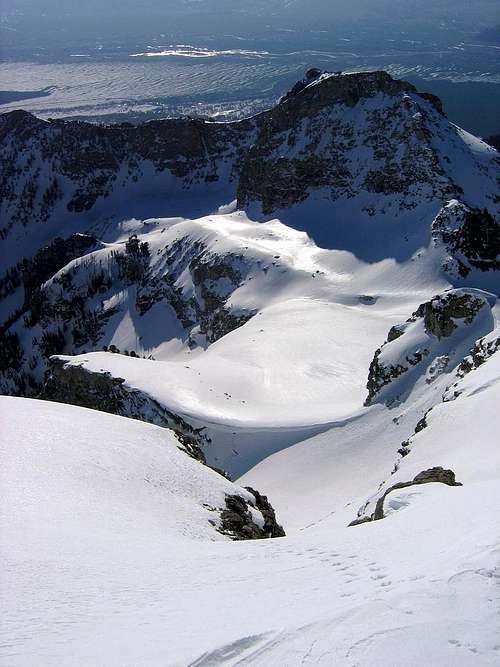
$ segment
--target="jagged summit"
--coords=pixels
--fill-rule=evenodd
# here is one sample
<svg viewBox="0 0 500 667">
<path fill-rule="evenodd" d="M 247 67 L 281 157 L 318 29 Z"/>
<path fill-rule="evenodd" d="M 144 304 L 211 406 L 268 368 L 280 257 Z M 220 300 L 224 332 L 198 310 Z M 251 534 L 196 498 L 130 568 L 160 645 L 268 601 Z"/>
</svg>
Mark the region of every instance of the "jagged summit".
<svg viewBox="0 0 500 667">
<path fill-rule="evenodd" d="M 352 107 L 361 100 L 381 93 L 393 96 L 402 93 L 414 93 L 431 102 L 439 113 L 444 114 L 442 103 L 438 97 L 429 93 L 421 93 L 409 82 L 396 79 L 383 70 L 351 73 L 335 72 L 322 72 L 316 69 L 310 69 L 303 78 L 280 100 L 280 104 L 286 104 L 291 105 L 296 103 L 302 107 L 307 107 L 311 113 L 331 104 L 342 103 Z"/>
<path fill-rule="evenodd" d="M 402 218 L 422 205 L 434 207 L 434 214 L 452 197 L 471 207 L 487 208 L 494 215 L 498 209 L 497 188 L 498 154 L 446 121 L 437 98 L 417 92 L 413 85 L 377 71 L 346 74 L 312 72 L 273 108 L 249 119 L 233 122 L 211 122 L 199 119 L 158 120 L 135 126 L 125 124 L 102 126 L 76 121 L 42 121 L 20 110 L 0 116 L 0 131 L 2 176 L 0 186 L 2 197 L 0 209 L 2 239 L 10 236 L 14 227 L 36 230 L 39 245 L 52 239 L 52 232 L 43 233 L 53 219 L 72 225 L 132 215 L 139 217 L 194 214 L 186 205 L 186 195 L 196 202 L 197 215 L 214 211 L 215 205 L 237 199 L 238 207 L 251 211 L 252 215 L 268 219 L 279 211 L 290 210 L 285 222 L 308 232 L 321 246 L 342 248 L 348 235 L 337 226 L 355 216 L 361 225 L 366 218 Z M 326 216 L 336 218 L 338 223 L 302 225 L 303 214 L 294 215 L 293 208 L 311 198 L 322 201 Z"/>
<path fill-rule="evenodd" d="M 22 109 L 0 113 L 0 127 L 5 128 L 6 123 L 12 126 L 30 123 L 36 118 L 40 122 L 49 122 L 53 125 L 89 126 L 103 131 L 118 130 L 132 131 L 137 128 L 148 126 L 160 127 L 165 126 L 170 128 L 211 123 L 219 125 L 238 125 L 252 119 L 266 118 L 279 104 L 300 105 L 309 104 L 311 112 L 328 105 L 337 103 L 356 104 L 361 99 L 381 93 L 395 95 L 401 92 L 416 93 L 424 99 L 431 101 L 440 113 L 444 113 L 441 100 L 431 93 L 419 92 L 414 85 L 404 80 L 396 79 L 384 70 L 363 71 L 351 73 L 323 71 L 312 67 L 305 74 L 304 78 L 298 81 L 271 109 L 242 120 L 230 121 L 219 121 L 214 119 L 198 118 L 192 116 L 158 120 L 151 120 L 136 124 L 125 122 L 107 124 L 103 123 L 95 124 L 87 121 L 75 120 L 54 119 L 43 121 L 35 115 Z"/>
</svg>

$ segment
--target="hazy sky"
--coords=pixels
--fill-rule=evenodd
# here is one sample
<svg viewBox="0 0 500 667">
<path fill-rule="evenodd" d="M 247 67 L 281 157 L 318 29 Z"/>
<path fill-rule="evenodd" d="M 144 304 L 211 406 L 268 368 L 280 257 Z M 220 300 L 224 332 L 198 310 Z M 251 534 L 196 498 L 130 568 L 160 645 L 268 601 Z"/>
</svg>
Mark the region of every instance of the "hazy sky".
<svg viewBox="0 0 500 667">
<path fill-rule="evenodd" d="M 324 19 L 328 20 L 365 17 L 375 18 L 406 17 L 418 18 L 419 14 L 436 15 L 460 18 L 466 16 L 473 17 L 477 20 L 500 22 L 500 6 L 498 0 L 286 0 L 0 0 L 1 14 L 8 14 L 13 11 L 39 14 L 48 13 L 63 16 L 89 14 L 104 15 L 125 13 L 139 15 L 153 12 L 157 15 L 174 14 L 196 17 L 210 13 L 253 16 L 276 16 L 285 19 L 300 17 L 311 21 Z"/>
<path fill-rule="evenodd" d="M 255 39 L 273 30 L 281 31 L 283 43 L 288 30 L 290 41 L 304 39 L 308 33 L 325 34 L 341 30 L 346 26 L 372 29 L 371 39 L 375 39 L 377 29 L 389 34 L 392 29 L 400 36 L 405 29 L 408 33 L 408 38 L 431 42 L 447 31 L 453 40 L 452 30 L 460 40 L 460 31 L 472 34 L 500 23 L 500 0 L 37 0 L 0 0 L 0 36 L 4 49 L 39 46 L 43 48 L 94 39 L 102 40 L 121 39 L 126 41 L 147 39 L 162 33 L 174 39 L 183 35 L 224 37 L 230 35 Z"/>
</svg>

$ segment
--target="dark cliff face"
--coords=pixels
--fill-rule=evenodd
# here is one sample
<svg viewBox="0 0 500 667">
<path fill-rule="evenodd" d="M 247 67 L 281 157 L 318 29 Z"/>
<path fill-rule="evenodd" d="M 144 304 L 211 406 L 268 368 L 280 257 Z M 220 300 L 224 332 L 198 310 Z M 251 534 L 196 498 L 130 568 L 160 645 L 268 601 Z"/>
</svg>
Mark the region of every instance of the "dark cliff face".
<svg viewBox="0 0 500 667">
<path fill-rule="evenodd" d="M 349 149 L 355 129 L 346 125 L 338 128 L 339 146 L 325 158 L 319 145 L 327 120 L 321 117 L 337 106 L 351 109 L 362 101 L 381 95 L 397 98 L 405 94 L 420 99 L 425 109 L 439 107 L 438 102 L 427 103 L 408 82 L 394 80 L 383 71 L 339 76 L 319 75 L 268 111 L 247 120 L 220 123 L 196 119 L 162 120 L 135 126 L 126 124 L 102 126 L 76 121 L 43 121 L 21 110 L 0 115 L 0 158 L 1 234 L 4 239 L 14 224 L 30 225 L 49 220 L 53 212 L 77 215 L 88 212 L 115 192 L 125 197 L 128 191 L 157 175 L 159 179 L 154 188 L 163 193 L 215 188 L 229 188 L 234 196 L 237 190 L 240 206 L 256 199 L 261 201 L 266 211 L 289 205 L 306 197 L 309 189 L 328 185 L 345 187 L 349 172 L 342 154 Z M 283 154 L 299 140 L 305 122 L 309 127 L 304 129 L 309 137 L 304 157 L 291 155 L 292 167 L 286 170 L 272 154 L 277 149 Z M 290 195 L 279 196 L 280 179 L 288 178 L 291 171 L 293 175 Z M 268 182 L 274 172 L 275 182 Z M 419 129 L 423 138 L 426 130 Z M 386 183 L 374 187 L 384 188 Z"/>
<path fill-rule="evenodd" d="M 475 269 L 483 271 L 498 271 L 500 267 L 500 226 L 495 219 L 487 209 L 473 209 L 458 201 L 453 201 L 441 209 L 432 224 L 432 235 L 434 243 L 437 247 L 441 246 L 447 251 L 449 255 L 444 265 L 445 270 L 452 275 L 458 275 L 465 278 Z"/>
<path fill-rule="evenodd" d="M 332 201 L 356 196 L 362 190 L 370 193 L 386 195 L 408 193 L 410 197 L 403 198 L 402 206 L 410 208 L 418 193 L 408 191 L 415 186 L 429 186 L 424 198 L 452 196 L 458 189 L 444 174 L 436 154 L 429 141 L 435 116 L 443 113 L 438 99 L 419 94 L 411 83 L 392 79 L 386 72 L 368 72 L 348 75 L 322 75 L 286 95 L 278 105 L 262 118 L 258 138 L 248 152 L 242 169 L 238 190 L 238 205 L 243 208 L 254 202 L 259 204 L 264 214 L 289 207 L 306 199 L 314 189 L 326 188 Z M 359 113 L 349 112 L 359 106 Z"/>
<path fill-rule="evenodd" d="M 156 175 L 160 177 L 155 186 L 159 194 L 170 189 L 181 191 L 208 187 L 212 184 L 223 186 L 235 180 L 242 153 L 251 140 L 254 124 L 252 120 L 235 123 L 213 123 L 192 119 L 156 121 L 137 126 L 120 125 L 100 126 L 81 122 L 43 121 L 25 112 L 17 111 L 0 115 L 0 201 L 1 235 L 4 239 L 15 225 L 27 226 L 49 220 L 58 206 L 58 213 L 79 215 L 91 211 L 97 203 L 118 192 L 125 198 L 128 191 L 143 184 L 146 190 L 151 190 L 150 179 Z"/>
</svg>

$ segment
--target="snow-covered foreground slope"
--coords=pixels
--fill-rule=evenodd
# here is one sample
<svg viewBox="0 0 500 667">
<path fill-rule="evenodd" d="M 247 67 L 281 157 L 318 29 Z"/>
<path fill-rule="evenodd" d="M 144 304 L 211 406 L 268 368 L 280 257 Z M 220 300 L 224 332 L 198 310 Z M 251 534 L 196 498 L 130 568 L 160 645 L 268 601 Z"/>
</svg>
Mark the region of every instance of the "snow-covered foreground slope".
<svg viewBox="0 0 500 667">
<path fill-rule="evenodd" d="M 248 509 L 256 525 L 264 526 L 263 515 L 254 506 L 256 497 L 192 457 L 189 446 L 178 439 L 172 431 L 116 416 L 72 406 L 26 399 L 0 397 L 2 431 L 2 531 L 6 544 L 14 548 L 12 563 L 21 556 L 25 537 L 33 534 L 41 537 L 46 548 L 56 552 L 67 543 L 81 547 L 88 540 L 121 540 L 132 532 L 145 541 L 154 541 L 165 534 L 171 541 L 183 537 L 195 540 L 214 540 L 229 539 L 223 524 L 221 512 L 225 510 L 227 495 L 237 495 L 251 505 Z"/>
<path fill-rule="evenodd" d="M 24 399 L 1 399 L 5 432 L 2 476 L 3 537 L 2 544 L 2 660 L 5 665 L 176 665 L 362 665 L 497 665 L 498 659 L 500 465 L 497 436 L 500 426 L 498 410 L 500 358 L 496 355 L 468 374 L 453 389 L 461 395 L 433 410 L 398 473 L 405 479 L 433 464 L 452 467 L 463 487 L 432 483 L 394 491 L 386 498 L 386 519 L 348 528 L 343 511 L 335 512 L 340 500 L 360 502 L 360 473 L 378 465 L 381 446 L 364 444 L 362 427 L 347 459 L 341 458 L 342 488 L 335 488 L 340 477 L 331 479 L 331 515 L 315 522 L 321 506 L 310 487 L 300 487 L 297 473 L 284 481 L 280 458 L 288 454 L 291 468 L 299 460 L 296 452 L 308 445 L 309 458 L 302 460 L 302 475 L 317 486 L 325 485 L 325 460 L 315 443 L 305 443 L 276 456 L 265 477 L 284 504 L 295 493 L 294 504 L 303 526 L 286 538 L 253 542 L 213 541 L 214 532 L 201 530 L 204 510 L 194 501 L 202 496 L 217 503 L 224 480 L 213 473 L 214 484 L 196 490 L 183 476 L 172 495 L 171 461 L 163 429 L 91 411 Z M 205 474 L 210 472 L 178 451 L 178 459 L 198 467 Z M 178 519 L 189 519 L 192 530 L 178 530 Z"/>
</svg>

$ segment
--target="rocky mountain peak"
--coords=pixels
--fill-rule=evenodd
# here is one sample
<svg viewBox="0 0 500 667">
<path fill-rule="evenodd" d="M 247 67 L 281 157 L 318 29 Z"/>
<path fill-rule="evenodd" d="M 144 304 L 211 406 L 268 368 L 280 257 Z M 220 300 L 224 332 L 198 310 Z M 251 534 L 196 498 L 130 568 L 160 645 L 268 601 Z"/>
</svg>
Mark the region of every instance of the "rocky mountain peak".
<svg viewBox="0 0 500 667">
<path fill-rule="evenodd" d="M 265 216 L 303 201 L 322 188 L 332 204 L 370 193 L 363 210 L 370 215 L 386 211 L 376 195 L 400 195 L 399 208 L 412 209 L 424 200 L 446 201 L 467 194 L 466 188 L 447 173 L 447 156 L 440 153 L 458 143 L 455 128 L 444 119 L 440 102 L 433 96 L 418 92 L 412 84 L 392 78 L 387 72 L 329 73 L 312 69 L 272 108 L 251 118 L 234 122 L 213 122 L 193 118 L 156 120 L 135 126 L 126 123 L 104 126 L 76 121 L 43 121 L 21 110 L 0 115 L 1 171 L 0 181 L 2 237 L 9 236 L 14 225 L 29 226 L 46 222 L 56 211 L 70 223 L 80 216 L 103 211 L 106 216 L 117 214 L 120 207 L 145 195 L 161 196 L 166 202 L 186 191 L 205 197 L 237 199 L 240 208 L 256 205 Z M 469 205 L 484 207 L 485 202 L 465 201 Z"/>
<path fill-rule="evenodd" d="M 442 105 L 438 97 L 424 93 L 418 93 L 417 89 L 407 81 L 395 79 L 384 71 L 371 71 L 345 74 L 341 72 L 329 73 L 314 69 L 308 71 L 304 79 L 298 82 L 281 100 L 277 108 L 281 110 L 285 106 L 296 109 L 307 110 L 308 114 L 312 114 L 327 106 L 338 103 L 353 106 L 363 99 L 373 97 L 378 94 L 393 96 L 402 93 L 408 93 L 419 94 L 425 99 L 432 101 L 433 105 L 442 113 Z"/>
<path fill-rule="evenodd" d="M 43 121 L 21 110 L 0 116 L 0 237 L 8 246 L 0 273 L 0 295 L 4 303 L 0 323 L 4 353 L 0 360 L 3 391 L 38 392 L 49 355 L 64 352 L 72 353 L 109 344 L 106 331 L 124 307 L 122 291 L 127 289 L 132 310 L 140 318 L 168 302 L 190 348 L 209 346 L 252 319 L 257 311 L 254 303 L 233 303 L 231 299 L 257 273 L 277 265 L 276 258 L 247 257 L 247 244 L 241 240 L 226 250 L 203 237 L 175 236 L 139 258 L 127 255 L 127 244 L 110 250 L 100 243 L 108 229 L 114 237 L 117 221 L 179 215 L 193 217 L 186 208 L 193 200 L 204 213 L 231 201 L 260 223 L 278 216 L 287 226 L 305 231 L 319 246 L 346 250 L 366 261 L 375 261 L 404 252 L 404 259 L 433 242 L 440 264 L 454 284 L 474 284 L 478 274 L 491 275 L 498 270 L 499 153 L 453 126 L 442 116 L 439 102 L 385 72 L 325 73 L 313 68 L 271 109 L 244 121 L 218 122 L 188 118 L 155 121 L 136 126 L 125 124 L 102 126 L 74 121 Z M 142 354 L 139 345 L 128 342 L 116 348 Z M 151 214 L 151 199 L 158 209 Z"/>
</svg>

